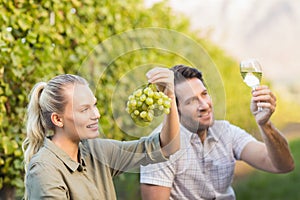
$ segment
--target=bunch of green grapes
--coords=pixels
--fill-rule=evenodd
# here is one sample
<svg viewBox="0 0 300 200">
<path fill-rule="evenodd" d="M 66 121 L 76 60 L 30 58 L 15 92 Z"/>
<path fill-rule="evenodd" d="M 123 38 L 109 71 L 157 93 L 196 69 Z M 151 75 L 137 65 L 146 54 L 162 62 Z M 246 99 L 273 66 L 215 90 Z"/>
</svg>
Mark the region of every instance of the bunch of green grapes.
<svg viewBox="0 0 300 200">
<path fill-rule="evenodd" d="M 142 126 L 146 126 L 150 124 L 154 118 L 155 117 L 162 115 L 163 113 L 168 114 L 169 114 L 171 105 L 171 99 L 162 92 L 158 91 L 155 85 L 153 84 L 149 84 L 140 88 L 139 88 L 132 93 L 128 98 L 126 110 L 128 112 L 135 123 Z"/>
</svg>

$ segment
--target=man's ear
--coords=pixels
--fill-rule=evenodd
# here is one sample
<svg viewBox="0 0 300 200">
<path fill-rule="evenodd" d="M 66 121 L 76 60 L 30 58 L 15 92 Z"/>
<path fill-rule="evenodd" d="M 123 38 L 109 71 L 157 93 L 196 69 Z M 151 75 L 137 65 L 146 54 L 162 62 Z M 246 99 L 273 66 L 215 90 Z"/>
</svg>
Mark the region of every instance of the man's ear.
<svg viewBox="0 0 300 200">
<path fill-rule="evenodd" d="M 179 102 L 177 98 L 176 97 L 177 109 L 179 115 L 180 117 L 181 113 Z"/>
<path fill-rule="evenodd" d="M 62 128 L 63 126 L 63 121 L 62 117 L 58 114 L 54 112 L 51 114 L 51 120 L 54 125 L 59 127 Z"/>
</svg>

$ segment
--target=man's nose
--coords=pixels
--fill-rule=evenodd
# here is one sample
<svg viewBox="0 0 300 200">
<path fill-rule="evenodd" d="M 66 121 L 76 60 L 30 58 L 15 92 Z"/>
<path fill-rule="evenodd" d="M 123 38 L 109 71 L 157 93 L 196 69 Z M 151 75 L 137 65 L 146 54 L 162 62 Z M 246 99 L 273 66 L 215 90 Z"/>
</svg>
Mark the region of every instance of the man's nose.
<svg viewBox="0 0 300 200">
<path fill-rule="evenodd" d="M 202 110 L 203 109 L 208 109 L 209 108 L 209 104 L 208 104 L 207 100 L 206 100 L 202 98 L 198 98 L 198 109 Z"/>
</svg>

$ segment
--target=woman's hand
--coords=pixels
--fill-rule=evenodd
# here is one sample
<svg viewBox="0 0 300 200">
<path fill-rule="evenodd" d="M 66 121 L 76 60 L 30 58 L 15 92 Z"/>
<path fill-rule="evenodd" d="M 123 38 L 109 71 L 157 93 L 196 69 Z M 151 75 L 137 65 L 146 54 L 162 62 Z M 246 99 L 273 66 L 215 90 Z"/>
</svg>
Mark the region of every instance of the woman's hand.
<svg viewBox="0 0 300 200">
<path fill-rule="evenodd" d="M 175 98 L 174 85 L 174 72 L 167 68 L 157 67 L 155 67 L 147 72 L 146 77 L 147 75 L 148 81 L 149 83 L 153 83 L 157 85 L 158 90 L 163 92 L 170 98 Z"/>
<path fill-rule="evenodd" d="M 153 83 L 157 85 L 158 90 L 164 92 L 172 100 L 171 102 L 170 113 L 166 115 L 164 120 L 160 135 L 160 143 L 162 150 L 163 154 L 167 157 L 174 153 L 180 149 L 180 136 L 179 132 L 180 128 L 179 118 L 176 101 L 174 89 L 174 72 L 167 68 L 156 67 L 147 72 L 146 77 L 147 75 L 149 83 Z"/>
</svg>

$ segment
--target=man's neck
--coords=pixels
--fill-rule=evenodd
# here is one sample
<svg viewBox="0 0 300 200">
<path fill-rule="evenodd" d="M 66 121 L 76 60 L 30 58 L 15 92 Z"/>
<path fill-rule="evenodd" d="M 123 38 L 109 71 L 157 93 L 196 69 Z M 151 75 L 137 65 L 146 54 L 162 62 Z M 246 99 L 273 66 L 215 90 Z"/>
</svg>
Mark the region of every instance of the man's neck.
<svg viewBox="0 0 300 200">
<path fill-rule="evenodd" d="M 207 129 L 203 130 L 199 130 L 197 131 L 197 135 L 198 135 L 203 145 L 205 138 L 206 140 L 207 133 Z"/>
<path fill-rule="evenodd" d="M 188 126 L 184 126 L 186 129 L 193 133 L 197 134 L 199 137 L 202 143 L 204 143 L 204 139 L 205 140 L 207 135 L 208 129 L 204 129 L 192 130 L 193 129 L 186 127 Z"/>
</svg>

